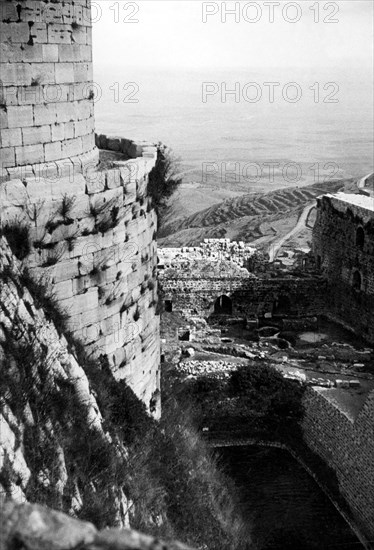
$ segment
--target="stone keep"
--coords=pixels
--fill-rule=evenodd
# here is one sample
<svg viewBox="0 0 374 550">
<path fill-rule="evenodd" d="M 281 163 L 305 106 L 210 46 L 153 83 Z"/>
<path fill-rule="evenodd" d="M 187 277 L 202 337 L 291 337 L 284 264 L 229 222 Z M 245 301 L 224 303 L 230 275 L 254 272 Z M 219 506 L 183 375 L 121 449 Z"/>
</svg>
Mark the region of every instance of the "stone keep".
<svg viewBox="0 0 374 550">
<path fill-rule="evenodd" d="M 92 74 L 92 36 L 90 0 L 67 0 L 63 2 L 24 0 L 14 1 L 0 0 L 1 11 L 0 32 L 1 41 L 0 62 L 0 85 L 1 149 L 2 177 L 19 177 L 39 171 L 42 177 L 56 169 L 54 162 L 59 161 L 61 171 L 65 161 L 69 167 L 72 161 L 76 171 L 81 171 L 85 165 L 95 166 L 98 161 L 98 152 L 95 146 Z"/>
<path fill-rule="evenodd" d="M 370 342 L 374 342 L 374 201 L 373 197 L 355 194 L 338 193 L 334 195 L 325 195 L 318 199 L 317 216 L 313 232 L 313 251 L 317 265 L 329 283 L 328 304 L 330 311 Z"/>
<path fill-rule="evenodd" d="M 27 226 L 30 251 L 22 260 L 33 277 L 46 279 L 67 316 L 70 332 L 85 343 L 87 351 L 94 357 L 105 357 L 117 379 L 125 379 L 152 412 L 157 413 L 159 400 L 159 324 L 156 270 L 156 215 L 147 192 L 148 174 L 155 165 L 157 154 L 155 146 L 115 137 L 98 136 L 95 143 L 93 102 L 91 82 L 92 78 L 91 16 L 89 0 L 47 1 L 22 0 L 15 2 L 1 1 L 1 131 L 0 135 L 2 171 L 0 183 L 0 229 Z"/>
</svg>

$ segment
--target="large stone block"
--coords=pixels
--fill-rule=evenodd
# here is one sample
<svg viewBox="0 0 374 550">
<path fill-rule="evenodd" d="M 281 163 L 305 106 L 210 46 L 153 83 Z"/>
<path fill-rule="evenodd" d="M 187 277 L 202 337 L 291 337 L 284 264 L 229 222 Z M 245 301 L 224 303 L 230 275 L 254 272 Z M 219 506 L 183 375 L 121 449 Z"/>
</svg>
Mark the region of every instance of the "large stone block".
<svg viewBox="0 0 374 550">
<path fill-rule="evenodd" d="M 62 155 L 62 153 L 61 142 L 54 142 L 52 143 L 47 143 L 44 145 L 45 155 L 45 161 L 47 162 L 55 160 L 61 159 Z"/>
<path fill-rule="evenodd" d="M 78 106 L 77 102 L 62 102 L 55 105 L 56 119 L 57 123 L 66 122 L 75 122 L 77 115 L 77 110 Z M 72 157 L 74 154 L 72 152 Z"/>
<path fill-rule="evenodd" d="M 3 208 L 7 206 L 24 206 L 27 201 L 27 194 L 25 185 L 23 184 L 21 180 L 12 180 L 0 184 L 0 208 Z"/>
<path fill-rule="evenodd" d="M 2 21 L 0 23 L 0 33 L 2 41 L 14 44 L 15 43 L 24 43 L 28 42 L 30 34 L 29 26 L 27 22 L 20 22 L 13 24 L 8 24 Z"/>
<path fill-rule="evenodd" d="M 67 177 L 60 177 L 57 184 L 52 185 L 52 198 L 55 200 L 60 200 L 66 196 L 69 197 L 77 197 L 81 196 L 85 194 L 85 187 L 86 183 L 83 175 L 78 173 L 74 173 Z"/>
<path fill-rule="evenodd" d="M 69 29 L 66 25 L 54 24 L 48 26 L 48 43 L 55 44 L 69 44 L 71 48 L 72 28 Z"/>
<path fill-rule="evenodd" d="M 25 145 L 34 145 L 42 143 L 46 143 L 50 142 L 51 138 L 51 126 L 47 125 L 42 126 L 35 126 L 24 128 L 22 129 L 23 143 Z M 45 160 L 49 161 L 54 159 L 45 158 Z"/>
<path fill-rule="evenodd" d="M 2 76 L 3 86 L 20 86 L 24 85 L 26 86 L 31 85 L 33 72 L 29 63 L 0 63 L 0 72 Z"/>
<path fill-rule="evenodd" d="M 46 84 L 55 84 L 55 64 L 51 63 L 31 63 L 32 76 L 32 80 L 31 84 L 39 85 Z"/>
<path fill-rule="evenodd" d="M 42 47 L 43 62 L 51 62 L 56 63 L 58 62 L 59 48 L 57 44 L 43 44 Z"/>
<path fill-rule="evenodd" d="M 2 148 L 13 147 L 18 145 L 22 145 L 22 134 L 20 128 L 15 128 L 11 129 L 2 129 L 0 135 L 0 145 Z"/>
<path fill-rule="evenodd" d="M 34 109 L 34 122 L 37 126 L 54 124 L 57 120 L 56 107 L 56 103 L 49 103 L 41 105 L 35 105 L 33 109 Z"/>
<path fill-rule="evenodd" d="M 70 315 L 75 315 L 92 310 L 98 309 L 98 292 L 97 288 L 91 288 L 84 294 L 76 296 L 72 298 L 65 299 L 60 301 L 61 307 Z"/>
<path fill-rule="evenodd" d="M 82 152 L 82 138 L 76 138 L 62 142 L 62 153 L 64 157 L 72 157 L 77 154 L 77 153 Z"/>
<path fill-rule="evenodd" d="M 42 162 L 45 160 L 44 153 L 43 145 L 37 144 L 38 145 L 33 145 L 17 147 L 15 148 L 17 164 L 34 164 Z"/>
<path fill-rule="evenodd" d="M 61 124 L 53 124 L 51 127 L 51 137 L 52 141 L 61 141 L 65 139 L 65 127 L 64 123 L 59 123 Z"/>
<path fill-rule="evenodd" d="M 11 106 L 7 108 L 8 122 L 8 127 L 13 128 L 30 126 L 34 126 L 33 111 L 32 106 Z"/>
<path fill-rule="evenodd" d="M 69 83 L 74 81 L 74 69 L 72 64 L 70 63 L 64 63 L 60 62 L 55 65 L 55 80 L 57 84 Z"/>
</svg>

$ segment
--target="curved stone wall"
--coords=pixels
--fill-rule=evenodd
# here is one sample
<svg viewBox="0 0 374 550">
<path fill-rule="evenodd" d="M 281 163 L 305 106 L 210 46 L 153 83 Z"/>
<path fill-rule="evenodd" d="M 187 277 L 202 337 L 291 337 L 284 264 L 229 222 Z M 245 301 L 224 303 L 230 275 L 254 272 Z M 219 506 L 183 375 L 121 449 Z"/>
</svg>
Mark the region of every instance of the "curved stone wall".
<svg viewBox="0 0 374 550">
<path fill-rule="evenodd" d="M 94 135 L 94 113 L 92 79 L 92 36 L 90 0 L 67 0 L 63 2 L 20 0 L 12 2 L 1 1 L 0 35 L 1 39 L 0 62 L 0 147 L 2 179 L 21 178 L 28 176 L 48 177 L 52 174 L 64 175 L 73 171 L 81 172 L 97 164 L 98 158 Z"/>
<path fill-rule="evenodd" d="M 0 143 L 1 166 L 0 183 L 0 228 L 9 227 L 16 235 L 22 227 L 31 248 L 23 262 L 34 276 L 46 278 L 67 316 L 70 331 L 86 344 L 87 351 L 93 355 L 106 357 L 115 375 L 126 380 L 151 411 L 156 412 L 159 399 L 159 318 L 157 313 L 156 248 L 156 217 L 147 193 L 147 177 L 156 160 L 156 148 L 147 144 L 100 136 L 98 143 L 104 151 L 101 160 L 95 142 L 92 77 L 92 37 L 90 0 L 41 1 L 25 0 L 10 2 L 1 0 L 0 30 L 1 34 Z"/>
<path fill-rule="evenodd" d="M 114 162 L 112 169 L 89 173 L 90 177 L 77 174 L 72 177 L 60 178 L 57 183 L 47 179 L 27 178 L 23 181 L 13 180 L 0 184 L 0 228 L 11 227 L 15 233 L 19 227 L 27 228 L 30 251 L 23 263 L 37 280 L 42 277 L 49 281 L 53 293 L 68 317 L 69 329 L 74 335 L 85 343 L 88 353 L 95 357 L 106 356 L 116 377 L 124 379 L 154 413 L 159 399 L 159 324 L 156 270 L 157 257 L 156 244 L 156 216 L 147 193 L 147 177 L 156 160 L 156 148 L 151 159 L 148 147 L 147 156 L 125 161 Z"/>
</svg>

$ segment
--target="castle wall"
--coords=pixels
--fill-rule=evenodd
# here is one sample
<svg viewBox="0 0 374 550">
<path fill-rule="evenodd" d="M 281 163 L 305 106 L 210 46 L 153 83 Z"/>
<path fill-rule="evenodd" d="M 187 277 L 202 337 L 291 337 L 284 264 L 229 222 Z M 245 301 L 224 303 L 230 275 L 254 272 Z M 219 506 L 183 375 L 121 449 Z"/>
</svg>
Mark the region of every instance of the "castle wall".
<svg viewBox="0 0 374 550">
<path fill-rule="evenodd" d="M 94 101 L 92 83 L 92 34 L 90 0 L 66 0 L 62 2 L 49 2 L 29 0 L 20 0 L 16 2 L 1 1 L 0 34 L 1 38 L 0 53 L 0 147 L 2 179 L 20 178 L 35 175 L 45 178 L 53 174 L 62 176 L 73 171 L 81 172 L 95 166 L 98 161 L 98 152 L 95 146 L 94 127 Z"/>
<path fill-rule="evenodd" d="M 214 312 L 214 304 L 218 297 L 226 294 L 232 301 L 232 315 L 242 315 L 248 318 L 260 317 L 273 312 L 274 304 L 282 297 L 287 297 L 290 301 L 290 309 L 288 313 L 295 316 L 314 316 L 319 314 L 323 311 L 325 286 L 321 278 L 315 277 L 298 278 L 294 277 L 284 278 L 265 278 L 250 276 L 247 272 L 247 277 L 203 277 L 172 277 L 165 273 L 160 279 L 161 286 L 164 300 L 172 301 L 173 311 L 179 311 L 189 314 L 195 314 L 206 317 Z"/>
<path fill-rule="evenodd" d="M 68 316 L 69 330 L 84 342 L 89 353 L 93 356 L 105 355 L 116 377 L 125 378 L 134 391 L 148 406 L 159 385 L 159 317 L 156 311 L 158 299 L 156 273 L 156 216 L 146 192 L 148 174 L 155 163 L 156 151 L 151 159 L 143 157 L 118 163 L 116 168 L 93 174 L 86 180 L 81 173 L 72 177 L 59 179 L 57 186 L 49 180 L 28 178 L 23 182 L 19 180 L 11 180 L 0 185 L 0 218 L 2 227 L 11 224 L 28 227 L 31 250 L 23 262 L 35 278 L 43 277 L 50 281 L 51 290 Z"/>
<path fill-rule="evenodd" d="M 94 121 L 94 101 L 92 83 L 92 37 L 90 0 L 43 1 L 21 0 L 17 2 L 0 1 L 1 63 L 0 114 L 1 118 L 0 151 L 2 164 L 0 180 L 0 228 L 8 227 L 16 234 L 20 227 L 27 228 L 30 251 L 22 262 L 36 278 L 45 278 L 67 316 L 70 332 L 84 342 L 89 353 L 94 356 L 105 356 L 117 378 L 125 378 L 140 398 L 154 411 L 159 385 L 159 318 L 157 314 L 156 243 L 156 216 L 147 193 L 148 175 L 156 161 L 156 147 L 120 138 L 98 136 L 95 144 Z M 108 150 L 100 160 L 98 147 Z"/>
<path fill-rule="evenodd" d="M 329 287 L 326 297 L 326 305 L 335 316 L 343 320 L 366 339 L 374 343 L 374 203 L 372 198 L 359 195 L 347 195 L 339 194 L 324 196 L 318 200 L 317 217 L 313 233 L 313 252 L 322 273 L 327 279 Z M 363 243 L 357 242 L 358 230 L 363 238 Z"/>
<path fill-rule="evenodd" d="M 314 388 L 307 391 L 304 402 L 305 414 L 303 422 L 304 438 L 308 445 L 335 471 L 341 493 L 350 507 L 359 527 L 370 541 L 374 536 L 374 467 L 373 459 L 374 453 L 374 392 L 370 393 L 363 407 L 354 419 L 343 412 L 334 401 L 333 396 L 334 391 L 323 388 Z"/>
</svg>

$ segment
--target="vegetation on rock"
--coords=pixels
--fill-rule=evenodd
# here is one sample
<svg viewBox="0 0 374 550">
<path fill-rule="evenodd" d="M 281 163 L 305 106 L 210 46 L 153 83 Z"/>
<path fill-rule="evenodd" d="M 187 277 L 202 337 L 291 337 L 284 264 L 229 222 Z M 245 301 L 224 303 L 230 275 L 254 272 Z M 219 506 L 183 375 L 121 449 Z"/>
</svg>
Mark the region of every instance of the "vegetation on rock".
<svg viewBox="0 0 374 550">
<path fill-rule="evenodd" d="M 216 550 L 243 549 L 249 536 L 244 533 L 224 477 L 217 468 L 214 458 L 201 439 L 185 411 L 171 395 L 165 400 L 163 419 L 158 423 L 147 414 L 145 407 L 124 380 L 116 381 L 106 360 L 88 357 L 82 344 L 69 336 L 64 314 L 59 310 L 56 300 L 50 296 L 46 285 L 33 279 L 26 270 L 21 275 L 8 266 L 1 271 L 3 290 L 9 288 L 14 299 L 25 304 L 30 318 L 38 316 L 38 323 L 48 321 L 56 325 L 62 342 L 66 336 L 70 353 L 83 369 L 102 418 L 102 431 L 90 424 L 76 385 L 64 374 L 60 377 L 58 371 L 51 369 L 51 349 L 58 351 L 60 343 L 55 338 L 48 347 L 41 342 L 33 324 L 24 327 L 24 320 L 17 317 L 1 326 L 3 337 L 0 344 L 1 368 L 0 404 L 17 420 L 14 429 L 30 475 L 24 494 L 28 500 L 76 515 L 81 519 L 92 521 L 98 528 L 115 527 L 126 512 L 133 527 L 155 536 L 180 539 L 194 546 Z M 0 480 L 6 491 L 7 481 L 18 475 L 9 463 Z M 24 335 L 19 339 L 20 329 Z"/>
<path fill-rule="evenodd" d="M 178 172 L 180 172 L 179 161 L 168 147 L 160 142 L 157 147 L 157 159 L 154 167 L 149 174 L 149 178 L 147 190 L 148 195 L 152 198 L 152 204 L 157 213 L 159 226 L 161 224 L 167 208 L 167 204 L 169 199 L 173 194 L 181 183 L 183 179 L 178 176 Z"/>
</svg>

